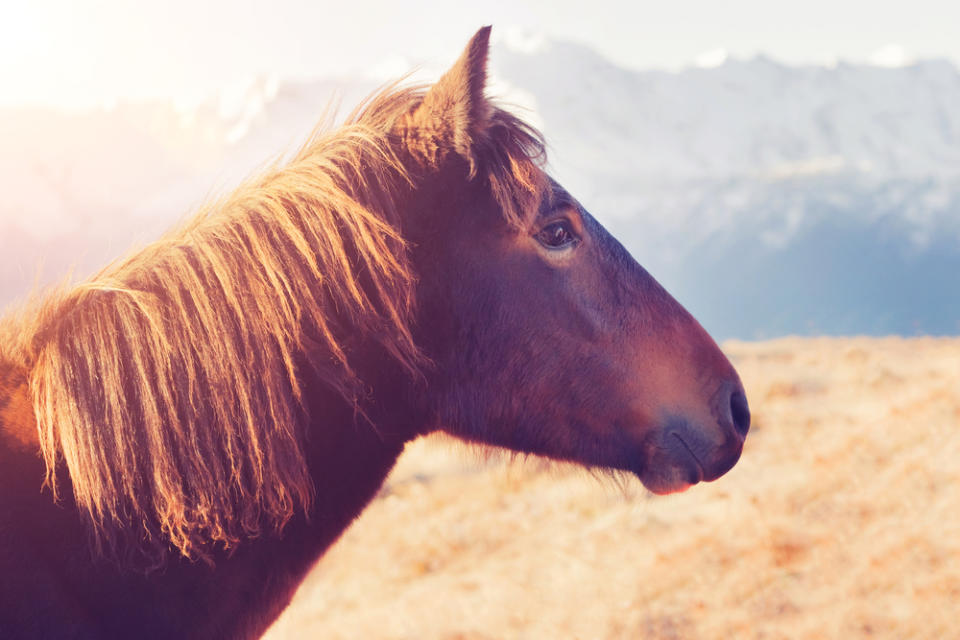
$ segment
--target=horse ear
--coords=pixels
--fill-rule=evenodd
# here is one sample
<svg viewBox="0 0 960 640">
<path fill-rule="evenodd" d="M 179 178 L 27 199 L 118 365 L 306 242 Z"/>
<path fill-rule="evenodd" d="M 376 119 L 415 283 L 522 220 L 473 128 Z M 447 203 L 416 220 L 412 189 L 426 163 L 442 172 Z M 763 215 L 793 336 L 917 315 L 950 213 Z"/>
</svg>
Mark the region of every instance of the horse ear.
<svg viewBox="0 0 960 640">
<path fill-rule="evenodd" d="M 491 26 L 485 26 L 477 31 L 456 63 L 429 89 L 422 102 L 413 115 L 413 125 L 420 143 L 427 143 L 425 148 L 420 149 L 421 153 L 435 162 L 443 149 L 451 148 L 473 164 L 472 145 L 486 130 L 492 109 L 484 95 L 487 73 L 487 63 Z"/>
</svg>

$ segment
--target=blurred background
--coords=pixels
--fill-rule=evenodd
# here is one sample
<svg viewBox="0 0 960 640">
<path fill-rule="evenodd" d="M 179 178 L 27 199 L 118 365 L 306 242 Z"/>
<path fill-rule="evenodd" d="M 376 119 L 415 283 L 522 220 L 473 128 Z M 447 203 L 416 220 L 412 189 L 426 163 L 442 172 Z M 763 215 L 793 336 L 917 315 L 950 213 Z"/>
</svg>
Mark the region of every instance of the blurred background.
<svg viewBox="0 0 960 640">
<path fill-rule="evenodd" d="M 332 103 L 344 114 L 373 89 L 414 69 L 413 82 L 429 82 L 447 67 L 479 25 L 494 24 L 490 92 L 544 131 L 553 173 L 718 338 L 744 378 L 755 420 L 741 463 L 719 482 L 666 498 L 648 498 L 635 481 L 616 488 L 576 470 L 534 461 L 506 466 L 434 438 L 412 444 L 377 500 L 317 567 L 270 637 L 505 638 L 957 638 L 955 614 L 960 592 L 960 339 L 960 293 L 960 4 L 934 0 L 895 2 L 818 0 L 790 4 L 757 0 L 652 3 L 492 0 L 481 3 L 175 0 L 150 4 L 107 0 L 12 0 L 0 15 L 0 308 L 71 271 L 79 278 L 165 229 L 273 160 L 295 150 Z"/>
<path fill-rule="evenodd" d="M 302 141 L 334 98 L 344 113 L 378 85 L 418 68 L 413 81 L 431 81 L 451 62 L 477 26 L 494 23 L 491 93 L 519 107 L 548 137 L 554 173 L 717 338 L 758 338 L 789 334 L 954 334 L 960 332 L 960 72 L 960 7 L 937 0 L 898 3 L 814 1 L 790 4 L 749 0 L 644 4 L 494 1 L 478 7 L 436 1 L 411 6 L 365 0 L 341 3 L 287 0 L 271 3 L 175 0 L 153 6 L 110 0 L 5 2 L 0 27 L 0 257 L 0 306 L 72 268 L 82 276 L 137 242 L 148 241 L 167 225 Z"/>
</svg>

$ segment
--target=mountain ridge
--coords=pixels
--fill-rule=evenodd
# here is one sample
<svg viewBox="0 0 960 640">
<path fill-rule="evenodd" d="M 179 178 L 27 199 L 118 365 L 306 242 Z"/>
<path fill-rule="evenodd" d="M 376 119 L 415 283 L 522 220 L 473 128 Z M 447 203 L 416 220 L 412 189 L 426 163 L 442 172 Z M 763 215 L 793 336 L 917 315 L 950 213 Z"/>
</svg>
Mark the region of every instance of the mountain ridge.
<svg viewBox="0 0 960 640">
<path fill-rule="evenodd" d="M 833 67 L 793 67 L 762 56 L 673 72 L 624 70 L 581 45 L 543 39 L 515 45 L 507 39 L 493 50 L 491 94 L 522 107 L 548 138 L 552 172 L 717 336 L 745 338 L 793 333 L 960 333 L 959 286 L 938 271 L 960 270 L 960 108 L 960 71 L 947 60 L 930 60 L 896 68 L 840 63 Z M 142 242 L 269 162 L 295 151 L 339 91 L 342 105 L 354 105 L 376 88 L 374 77 L 284 82 L 265 76 L 189 108 L 169 102 L 121 103 L 108 110 L 61 114 L 48 110 L 0 110 L 0 191 L 6 194 L 0 201 L 0 305 L 26 293 L 38 256 L 46 256 L 45 281 L 73 266 L 86 274 L 126 249 L 133 238 Z M 763 302 L 785 299 L 784 286 L 799 296 L 819 296 L 837 311 L 813 313 L 815 303 L 795 305 L 794 319 L 769 310 Z M 891 287 L 887 299 L 857 295 L 871 289 L 870 274 L 884 274 Z M 830 264 L 836 272 L 818 287 L 805 286 L 801 276 L 817 273 L 816 264 Z M 942 296 L 918 306 L 914 293 L 926 283 L 938 283 Z M 884 246 L 883 255 L 866 250 Z"/>
</svg>

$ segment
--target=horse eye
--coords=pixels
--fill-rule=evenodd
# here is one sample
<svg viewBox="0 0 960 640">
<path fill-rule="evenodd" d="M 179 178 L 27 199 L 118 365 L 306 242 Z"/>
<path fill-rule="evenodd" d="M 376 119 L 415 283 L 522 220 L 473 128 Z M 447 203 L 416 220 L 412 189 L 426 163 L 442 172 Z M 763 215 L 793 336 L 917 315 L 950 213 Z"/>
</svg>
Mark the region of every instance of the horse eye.
<svg viewBox="0 0 960 640">
<path fill-rule="evenodd" d="M 537 240 L 544 246 L 549 249 L 560 249 L 565 248 L 573 244 L 577 239 L 572 230 L 569 222 L 565 220 L 559 220 L 549 224 L 539 231 L 536 235 Z"/>
</svg>

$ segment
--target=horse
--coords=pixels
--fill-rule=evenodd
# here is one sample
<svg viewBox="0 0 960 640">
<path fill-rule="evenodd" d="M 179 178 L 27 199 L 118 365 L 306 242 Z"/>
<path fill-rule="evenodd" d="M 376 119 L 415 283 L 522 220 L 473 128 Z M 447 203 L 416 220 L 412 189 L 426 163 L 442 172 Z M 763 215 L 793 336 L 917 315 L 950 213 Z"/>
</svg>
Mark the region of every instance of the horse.
<svg viewBox="0 0 960 640">
<path fill-rule="evenodd" d="M 77 285 L 64 285 L 4 316 L 0 327 L 0 636 L 6 638 L 254 638 L 281 613 L 311 566 L 374 498 L 407 442 L 438 430 L 465 440 L 635 476 L 654 494 L 674 492 L 723 475 L 739 460 L 751 418 L 739 375 L 709 335 L 547 171 L 543 137 L 485 94 L 490 27 L 475 33 L 458 61 L 433 86 L 388 86 L 361 105 L 338 130 L 317 132 L 287 164 L 268 168 L 170 232 Z"/>
</svg>

